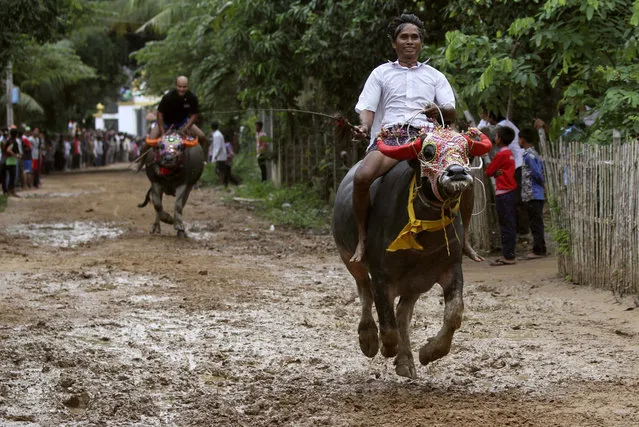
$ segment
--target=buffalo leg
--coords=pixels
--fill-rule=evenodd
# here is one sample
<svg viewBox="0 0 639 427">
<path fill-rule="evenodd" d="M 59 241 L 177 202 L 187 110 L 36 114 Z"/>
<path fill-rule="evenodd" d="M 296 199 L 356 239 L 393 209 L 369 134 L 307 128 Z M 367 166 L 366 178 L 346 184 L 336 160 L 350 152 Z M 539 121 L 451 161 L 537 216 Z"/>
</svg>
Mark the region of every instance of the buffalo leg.
<svg viewBox="0 0 639 427">
<path fill-rule="evenodd" d="M 178 187 L 176 191 L 176 197 L 174 209 L 174 226 L 178 237 L 186 237 L 185 227 L 184 225 L 182 213 L 183 213 L 183 209 L 188 199 L 192 187 L 191 185 L 183 184 Z"/>
<path fill-rule="evenodd" d="M 160 225 L 160 221 L 170 224 L 173 224 L 173 219 L 167 212 L 163 210 L 162 199 L 162 190 L 160 184 L 154 183 L 152 185 L 150 197 L 156 212 L 156 217 L 151 229 L 151 233 L 158 233 L 159 235 L 161 229 Z"/>
<path fill-rule="evenodd" d="M 341 251 L 340 253 L 342 260 L 350 273 L 355 279 L 362 308 L 360 321 L 358 326 L 359 346 L 364 355 L 371 358 L 375 356 L 379 349 L 378 329 L 372 314 L 373 297 L 371 289 L 371 280 L 367 268 L 361 263 L 351 263 L 350 259 L 352 255 Z"/>
<path fill-rule="evenodd" d="M 416 371 L 410 343 L 409 328 L 414 306 L 419 297 L 419 294 L 408 296 L 402 296 L 399 301 L 396 312 L 396 316 L 398 325 L 400 339 L 398 353 L 395 362 L 395 370 L 398 375 L 410 378 L 416 378 Z"/>
<path fill-rule="evenodd" d="M 382 343 L 381 354 L 385 357 L 393 357 L 397 355 L 397 348 L 399 337 L 394 310 L 394 300 L 389 295 L 384 282 L 380 278 L 373 276 L 372 281 L 374 299 L 379 322 L 380 338 Z"/>
<path fill-rule="evenodd" d="M 428 343 L 420 348 L 419 359 L 421 364 L 425 365 L 444 356 L 449 353 L 454 333 L 461 325 L 463 310 L 464 306 L 463 301 L 463 279 L 461 263 L 460 261 L 452 270 L 444 274 L 439 282 L 444 290 L 444 297 L 445 303 L 443 324 L 437 335 L 428 339 Z"/>
</svg>

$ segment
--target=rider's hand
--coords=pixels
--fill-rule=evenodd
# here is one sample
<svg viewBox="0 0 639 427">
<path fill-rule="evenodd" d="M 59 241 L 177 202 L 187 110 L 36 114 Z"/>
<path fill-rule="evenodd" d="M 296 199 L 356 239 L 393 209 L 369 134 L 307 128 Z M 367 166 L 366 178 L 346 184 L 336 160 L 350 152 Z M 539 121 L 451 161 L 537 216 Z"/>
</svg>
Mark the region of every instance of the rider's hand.
<svg viewBox="0 0 639 427">
<path fill-rule="evenodd" d="M 500 177 L 499 176 L 503 175 L 503 170 L 499 169 L 494 173 L 495 178 L 496 177 Z"/>
<path fill-rule="evenodd" d="M 435 120 L 439 119 L 440 113 L 440 109 L 433 103 L 429 103 L 423 108 L 422 113 L 425 114 L 428 118 L 435 119 Z"/>
<path fill-rule="evenodd" d="M 353 133 L 353 139 L 356 140 L 364 140 L 368 139 L 369 135 L 369 130 L 368 126 L 364 125 L 360 125 L 352 127 Z"/>
</svg>

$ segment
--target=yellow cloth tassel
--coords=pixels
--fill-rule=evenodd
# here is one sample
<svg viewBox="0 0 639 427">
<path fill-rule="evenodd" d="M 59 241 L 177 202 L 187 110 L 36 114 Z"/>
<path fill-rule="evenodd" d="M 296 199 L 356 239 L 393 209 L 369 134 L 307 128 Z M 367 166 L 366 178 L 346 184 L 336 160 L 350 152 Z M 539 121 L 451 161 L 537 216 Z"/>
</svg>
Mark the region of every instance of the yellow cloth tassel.
<svg viewBox="0 0 639 427">
<path fill-rule="evenodd" d="M 446 216 L 444 212 L 445 206 L 442 207 L 442 215 L 441 219 L 435 220 L 424 220 L 416 219 L 414 211 L 413 202 L 416 195 L 415 186 L 415 175 L 411 183 L 407 209 L 408 210 L 409 222 L 402 230 L 394 241 L 388 246 L 387 251 L 392 252 L 400 250 L 408 249 L 425 250 L 415 239 L 415 235 L 423 231 L 431 232 L 441 230 L 453 222 L 454 218 L 459 208 L 459 197 L 455 202 L 454 206 L 450 209 L 453 217 Z M 448 249 L 448 238 L 445 232 L 447 247 Z"/>
</svg>

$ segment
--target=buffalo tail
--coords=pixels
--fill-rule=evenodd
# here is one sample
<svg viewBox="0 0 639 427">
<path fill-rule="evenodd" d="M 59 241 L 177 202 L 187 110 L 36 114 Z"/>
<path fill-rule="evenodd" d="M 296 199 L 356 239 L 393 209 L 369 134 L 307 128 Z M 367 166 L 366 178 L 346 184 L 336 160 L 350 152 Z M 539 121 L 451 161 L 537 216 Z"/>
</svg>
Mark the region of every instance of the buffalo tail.
<svg viewBox="0 0 639 427">
<path fill-rule="evenodd" d="M 146 194 L 145 199 L 141 204 L 138 204 L 138 207 L 141 208 L 145 207 L 149 202 L 150 200 L 150 195 L 152 188 L 149 188 L 149 189 Z"/>
</svg>

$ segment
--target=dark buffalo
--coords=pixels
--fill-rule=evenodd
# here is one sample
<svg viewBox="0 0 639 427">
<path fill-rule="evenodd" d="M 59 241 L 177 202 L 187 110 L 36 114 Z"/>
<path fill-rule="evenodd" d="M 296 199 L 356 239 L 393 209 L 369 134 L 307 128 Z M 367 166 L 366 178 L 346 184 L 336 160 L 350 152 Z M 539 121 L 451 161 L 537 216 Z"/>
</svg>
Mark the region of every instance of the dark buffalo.
<svg viewBox="0 0 639 427">
<path fill-rule="evenodd" d="M 366 257 L 363 263 L 350 263 L 358 241 L 358 236 L 352 201 L 353 180 L 357 164 L 352 168 L 340 184 L 336 197 L 333 215 L 333 235 L 341 257 L 356 282 L 362 307 L 358 329 L 360 348 L 367 357 L 376 356 L 381 343 L 381 354 L 386 357 L 395 357 L 397 375 L 415 378 L 416 374 L 408 331 L 415 303 L 421 294 L 428 291 L 437 282 L 443 289 L 445 304 L 443 325 L 438 334 L 420 348 L 419 359 L 423 366 L 449 353 L 454 332 L 461 325 L 463 306 L 462 254 L 464 238 L 464 229 L 459 211 L 461 194 L 472 187 L 473 180 L 469 172 L 469 156 L 485 154 L 490 148 L 490 140 L 476 130 L 463 135 L 449 129 L 437 128 L 433 132 L 420 134 L 411 144 L 391 148 L 378 139 L 378 147 L 385 154 L 398 159 L 411 159 L 400 162 L 385 175 L 377 179 L 371 186 L 371 204 L 367 226 L 366 245 Z M 380 326 L 379 333 L 372 313 L 373 301 L 376 307 Z M 413 208 L 415 220 L 409 225 L 409 207 Z M 395 300 L 398 296 L 399 302 L 395 310 Z"/>
<path fill-rule="evenodd" d="M 160 139 L 153 141 L 147 140 L 147 144 L 152 145 L 152 149 L 147 152 L 144 160 L 146 173 L 151 183 L 151 187 L 147 192 L 144 202 L 137 207 L 145 207 L 151 199 L 156 212 L 155 220 L 151 228 L 151 233 L 160 233 L 160 221 L 174 225 L 178 237 L 186 237 L 185 227 L 183 222 L 182 213 L 191 191 L 201 176 L 204 166 L 204 155 L 201 146 L 197 143 L 197 139 L 189 139 L 174 132 L 169 132 Z M 176 196 L 173 217 L 163 209 L 162 202 L 163 194 Z"/>
</svg>

